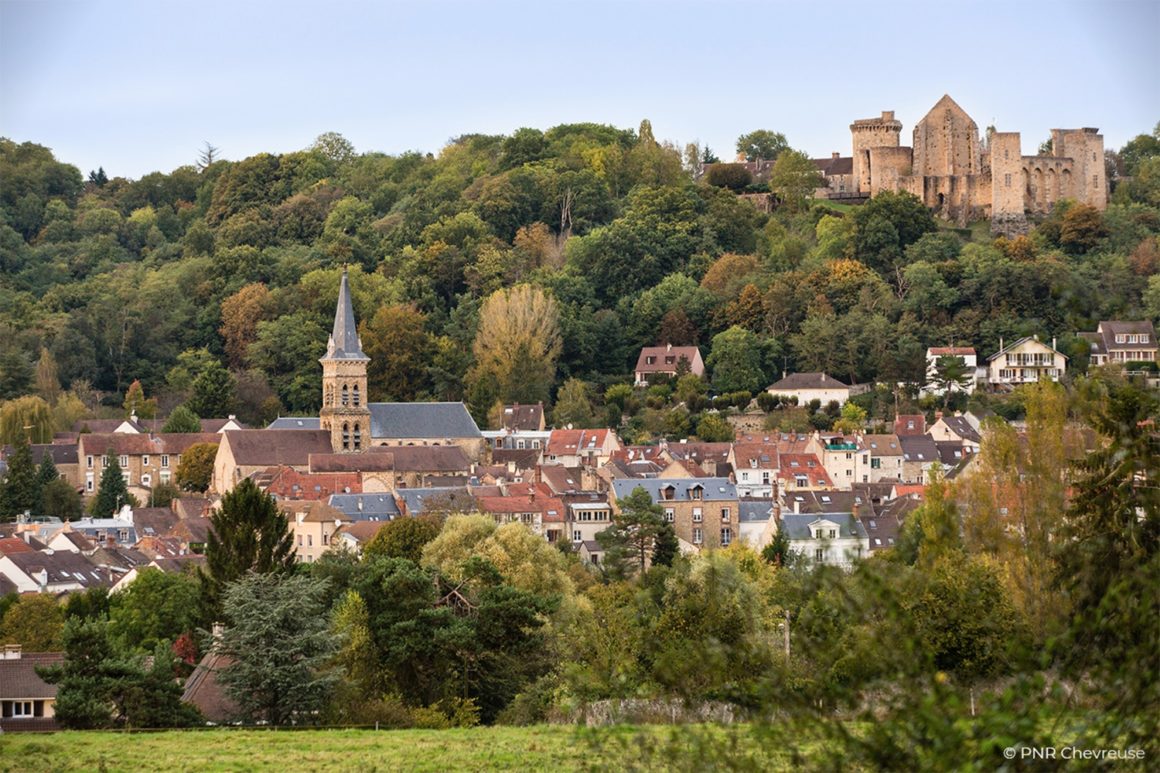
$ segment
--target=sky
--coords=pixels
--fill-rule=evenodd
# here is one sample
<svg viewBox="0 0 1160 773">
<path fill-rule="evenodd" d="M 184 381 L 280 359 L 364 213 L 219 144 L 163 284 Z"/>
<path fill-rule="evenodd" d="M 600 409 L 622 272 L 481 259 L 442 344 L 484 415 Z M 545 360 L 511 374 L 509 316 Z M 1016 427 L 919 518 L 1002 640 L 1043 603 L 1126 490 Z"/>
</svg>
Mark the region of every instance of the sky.
<svg viewBox="0 0 1160 773">
<path fill-rule="evenodd" d="M 304 149 L 322 132 L 339 132 L 361 152 L 439 152 L 449 139 L 467 133 L 508 134 L 524 125 L 544 129 L 567 122 L 596 122 L 634 129 L 647 117 L 658 140 L 707 145 L 726 161 L 734 156 L 737 136 L 761 128 L 783 132 L 792 146 L 816 157 L 850 153 L 849 123 L 894 109 L 907 145 L 914 124 L 947 92 L 980 126 L 1022 132 L 1023 152 L 1032 154 L 1053 128 L 1098 127 L 1112 150 L 1160 122 L 1160 0 L 956 0 L 686 1 L 636 0 L 572 2 L 278 0 L 150 0 L 0 0 L 0 136 L 50 146 L 60 161 L 133 179 L 193 163 L 207 141 L 227 160 Z"/>
</svg>

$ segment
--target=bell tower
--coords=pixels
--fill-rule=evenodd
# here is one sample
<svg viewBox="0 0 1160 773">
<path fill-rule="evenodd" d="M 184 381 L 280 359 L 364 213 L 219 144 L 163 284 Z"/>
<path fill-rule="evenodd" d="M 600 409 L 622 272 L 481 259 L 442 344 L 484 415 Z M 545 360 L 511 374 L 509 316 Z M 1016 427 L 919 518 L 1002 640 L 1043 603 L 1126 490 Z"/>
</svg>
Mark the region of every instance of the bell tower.
<svg viewBox="0 0 1160 773">
<path fill-rule="evenodd" d="M 345 267 L 341 279 L 332 335 L 329 337 L 326 355 L 320 359 L 323 369 L 323 397 L 320 415 L 320 428 L 330 432 L 333 452 L 346 453 L 362 451 L 371 445 L 371 417 L 367 402 L 367 365 L 369 359 L 362 350 L 356 327 L 347 274 Z"/>
</svg>

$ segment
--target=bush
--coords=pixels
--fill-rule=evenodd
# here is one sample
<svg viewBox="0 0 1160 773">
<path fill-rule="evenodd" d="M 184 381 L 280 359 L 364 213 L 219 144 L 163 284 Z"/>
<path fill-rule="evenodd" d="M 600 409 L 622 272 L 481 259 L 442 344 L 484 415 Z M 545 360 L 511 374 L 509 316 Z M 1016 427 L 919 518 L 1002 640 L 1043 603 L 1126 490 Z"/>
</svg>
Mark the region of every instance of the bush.
<svg viewBox="0 0 1160 773">
<path fill-rule="evenodd" d="M 709 185 L 727 188 L 734 191 L 740 191 L 745 189 L 753 183 L 752 173 L 742 164 L 719 163 L 710 166 L 705 176 L 705 180 Z"/>
</svg>

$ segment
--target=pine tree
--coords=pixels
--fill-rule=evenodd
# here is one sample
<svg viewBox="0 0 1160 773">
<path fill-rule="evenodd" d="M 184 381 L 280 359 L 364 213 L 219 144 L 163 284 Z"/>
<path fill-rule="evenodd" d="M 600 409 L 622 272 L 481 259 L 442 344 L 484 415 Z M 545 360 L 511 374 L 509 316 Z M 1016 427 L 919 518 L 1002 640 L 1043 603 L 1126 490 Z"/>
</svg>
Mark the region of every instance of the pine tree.
<svg viewBox="0 0 1160 773">
<path fill-rule="evenodd" d="M 36 473 L 36 485 L 38 504 L 38 509 L 44 512 L 44 493 L 49 485 L 60 479 L 60 475 L 56 467 L 53 459 L 51 453 L 46 449 Z"/>
<path fill-rule="evenodd" d="M 597 540 L 605 550 L 605 568 L 611 576 L 629 575 L 634 569 L 643 572 L 652 553 L 659 533 L 664 526 L 663 509 L 654 503 L 646 490 L 638 486 L 629 496 L 620 501 L 620 511 L 615 517 L 611 526 L 596 535 Z"/>
<path fill-rule="evenodd" d="M 672 525 L 666 522 L 661 527 L 656 536 L 653 547 L 652 562 L 653 566 L 670 566 L 679 553 L 679 542 Z"/>
<path fill-rule="evenodd" d="M 7 459 L 8 469 L 6 477 L 0 487 L 0 521 L 11 521 L 26 511 L 32 512 L 38 510 L 40 503 L 40 487 L 29 444 L 25 440 L 18 438 L 12 453 Z"/>
<path fill-rule="evenodd" d="M 132 504 L 126 483 L 123 476 L 122 470 L 114 453 L 109 449 L 104 459 L 104 466 L 97 494 L 89 510 L 94 517 L 103 518 L 110 518 L 125 504 Z"/>
<path fill-rule="evenodd" d="M 250 573 L 287 573 L 293 570 L 295 561 L 293 538 L 286 518 L 280 511 L 274 498 L 262 491 L 248 478 L 222 497 L 220 510 L 211 517 L 211 526 L 206 547 L 207 571 L 201 575 L 207 622 L 212 622 L 220 613 L 225 586 Z"/>
<path fill-rule="evenodd" d="M 226 417 L 233 410 L 236 399 L 236 380 L 228 370 L 215 360 L 202 371 L 192 383 L 192 395 L 187 404 L 188 408 L 200 417 Z"/>
<path fill-rule="evenodd" d="M 184 405 L 180 405 L 171 412 L 162 429 L 163 433 L 197 433 L 201 431 L 200 417 L 193 411 Z"/>
</svg>

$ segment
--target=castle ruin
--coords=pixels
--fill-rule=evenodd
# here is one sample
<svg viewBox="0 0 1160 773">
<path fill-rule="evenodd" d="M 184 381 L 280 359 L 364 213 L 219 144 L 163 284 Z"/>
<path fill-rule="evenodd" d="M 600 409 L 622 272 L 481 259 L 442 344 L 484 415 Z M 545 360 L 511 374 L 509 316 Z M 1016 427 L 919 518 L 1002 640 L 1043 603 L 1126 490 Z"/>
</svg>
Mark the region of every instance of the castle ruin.
<svg viewBox="0 0 1160 773">
<path fill-rule="evenodd" d="M 891 111 L 884 111 L 881 117 L 855 120 L 851 125 L 853 156 L 848 159 L 838 156 L 814 161 L 827 183 L 818 195 L 836 199 L 871 197 L 882 191 L 905 191 L 915 195 L 940 216 L 963 226 L 974 219 L 991 219 L 993 233 L 1011 236 L 1028 230 L 1028 215 L 1047 214 L 1058 200 L 1068 198 L 1104 210 L 1108 204 L 1103 139 L 1096 128 L 1052 129 L 1052 155 L 1022 155 L 1019 132 L 992 132 L 981 142 L 976 122 L 948 95 L 944 95 L 914 128 L 912 147 L 900 146 L 901 124 Z"/>
</svg>

